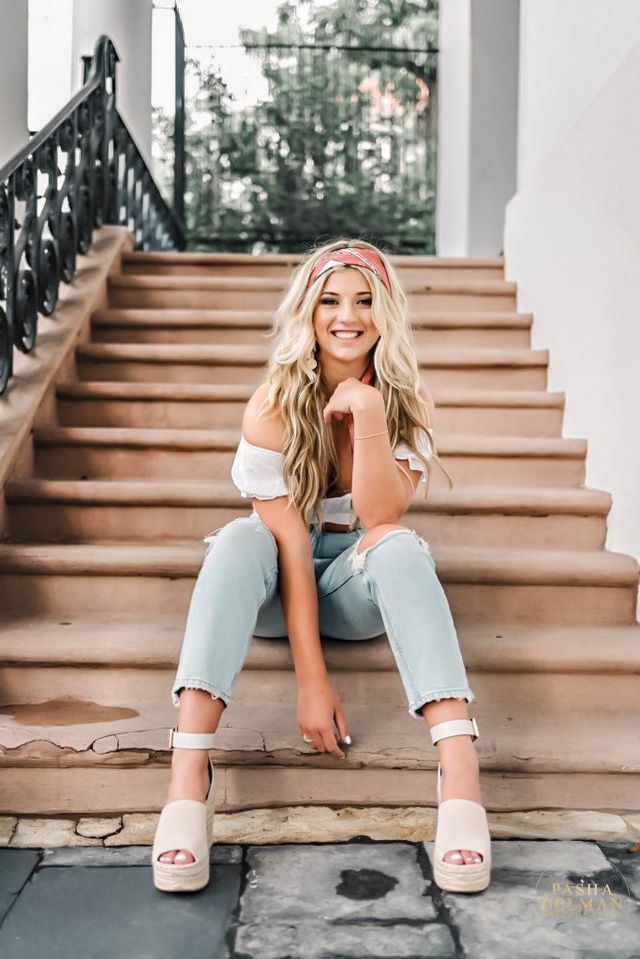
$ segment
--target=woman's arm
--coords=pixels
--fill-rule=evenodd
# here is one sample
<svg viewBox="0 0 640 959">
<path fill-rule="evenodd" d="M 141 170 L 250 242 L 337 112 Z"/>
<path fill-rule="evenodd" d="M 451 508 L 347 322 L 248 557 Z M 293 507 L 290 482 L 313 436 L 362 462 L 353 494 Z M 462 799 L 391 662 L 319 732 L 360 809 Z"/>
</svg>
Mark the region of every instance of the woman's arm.
<svg viewBox="0 0 640 959">
<path fill-rule="evenodd" d="M 382 396 L 373 392 L 353 406 L 354 436 L 367 438 L 354 440 L 354 461 L 352 483 L 352 498 L 355 510 L 366 528 L 383 523 L 398 523 L 409 507 L 422 473 L 418 470 L 410 469 L 408 460 L 396 460 L 390 445 L 388 432 L 383 432 L 387 424 Z M 430 395 L 422 388 L 418 391 L 429 407 L 429 415 L 433 405 Z"/>
<path fill-rule="evenodd" d="M 320 751 L 329 751 L 342 758 L 344 754 L 337 745 L 333 728 L 334 712 L 342 735 L 348 734 L 342 708 L 330 684 L 320 642 L 318 604 L 311 539 L 307 523 L 298 511 L 290 504 L 288 495 L 269 499 L 252 498 L 253 507 L 274 537 L 278 551 L 279 587 L 282 606 L 291 648 L 299 694 L 298 721 L 303 734 L 309 734 Z M 284 425 L 277 414 L 257 420 L 257 410 L 265 394 L 264 383 L 252 397 L 243 416 L 243 434 L 248 443 L 282 452 Z"/>
</svg>

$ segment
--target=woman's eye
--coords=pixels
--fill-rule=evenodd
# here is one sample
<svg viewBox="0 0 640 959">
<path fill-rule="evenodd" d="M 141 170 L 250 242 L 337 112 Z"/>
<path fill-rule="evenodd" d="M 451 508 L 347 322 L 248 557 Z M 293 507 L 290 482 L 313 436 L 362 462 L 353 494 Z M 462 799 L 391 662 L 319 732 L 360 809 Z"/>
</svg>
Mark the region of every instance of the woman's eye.
<svg viewBox="0 0 640 959">
<path fill-rule="evenodd" d="M 364 298 L 357 302 L 362 303 L 368 306 L 372 306 L 372 300 L 368 298 Z M 336 302 L 335 299 L 327 299 L 321 301 L 322 305 L 329 305 Z"/>
</svg>

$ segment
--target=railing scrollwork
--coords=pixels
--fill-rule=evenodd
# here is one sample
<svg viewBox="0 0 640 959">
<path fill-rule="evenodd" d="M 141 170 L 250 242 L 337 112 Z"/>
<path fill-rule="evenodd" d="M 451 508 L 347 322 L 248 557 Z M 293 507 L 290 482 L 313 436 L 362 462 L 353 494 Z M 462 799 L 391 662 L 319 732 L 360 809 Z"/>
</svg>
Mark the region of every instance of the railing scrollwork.
<svg viewBox="0 0 640 959">
<path fill-rule="evenodd" d="M 57 306 L 60 282 L 70 283 L 75 273 L 77 253 L 86 254 L 90 249 L 94 229 L 106 223 L 127 226 L 133 234 L 135 250 L 184 250 L 184 228 L 163 198 L 135 142 L 116 107 L 116 65 L 119 59 L 112 41 L 104 35 L 97 42 L 93 57 L 85 59 L 85 84 L 69 102 L 0 172 L 0 396 L 13 372 L 13 345 L 26 354 L 32 351 L 36 342 L 38 314 L 51 315 Z"/>
</svg>

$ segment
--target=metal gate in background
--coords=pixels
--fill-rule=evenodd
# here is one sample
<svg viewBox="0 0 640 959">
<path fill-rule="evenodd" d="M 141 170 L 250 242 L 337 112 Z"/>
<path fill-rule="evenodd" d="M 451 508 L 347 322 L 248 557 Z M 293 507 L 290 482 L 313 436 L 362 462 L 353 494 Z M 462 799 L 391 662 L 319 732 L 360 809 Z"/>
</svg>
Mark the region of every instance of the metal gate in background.
<svg viewBox="0 0 640 959">
<path fill-rule="evenodd" d="M 245 44 L 208 47 L 209 61 L 187 55 L 185 90 L 186 111 L 185 206 L 188 249 L 195 251 L 264 252 L 299 252 L 314 242 L 345 234 L 380 244 L 391 253 L 435 253 L 436 120 L 437 116 L 437 49 L 307 44 Z M 232 75 L 241 57 L 239 49 L 255 71 L 242 79 Z"/>
</svg>

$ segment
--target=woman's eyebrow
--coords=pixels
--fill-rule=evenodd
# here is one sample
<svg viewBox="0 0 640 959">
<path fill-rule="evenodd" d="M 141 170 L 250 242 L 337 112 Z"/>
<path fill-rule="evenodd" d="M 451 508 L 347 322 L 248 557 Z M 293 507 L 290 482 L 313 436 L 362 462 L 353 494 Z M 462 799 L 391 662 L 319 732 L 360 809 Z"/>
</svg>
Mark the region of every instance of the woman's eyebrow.
<svg viewBox="0 0 640 959">
<path fill-rule="evenodd" d="M 327 295 L 327 294 L 335 296 L 339 296 L 340 294 L 333 291 L 325 290 L 322 295 Z M 355 294 L 355 296 L 366 295 L 370 295 L 372 291 L 368 290 L 366 291 L 361 291 Z"/>
</svg>

